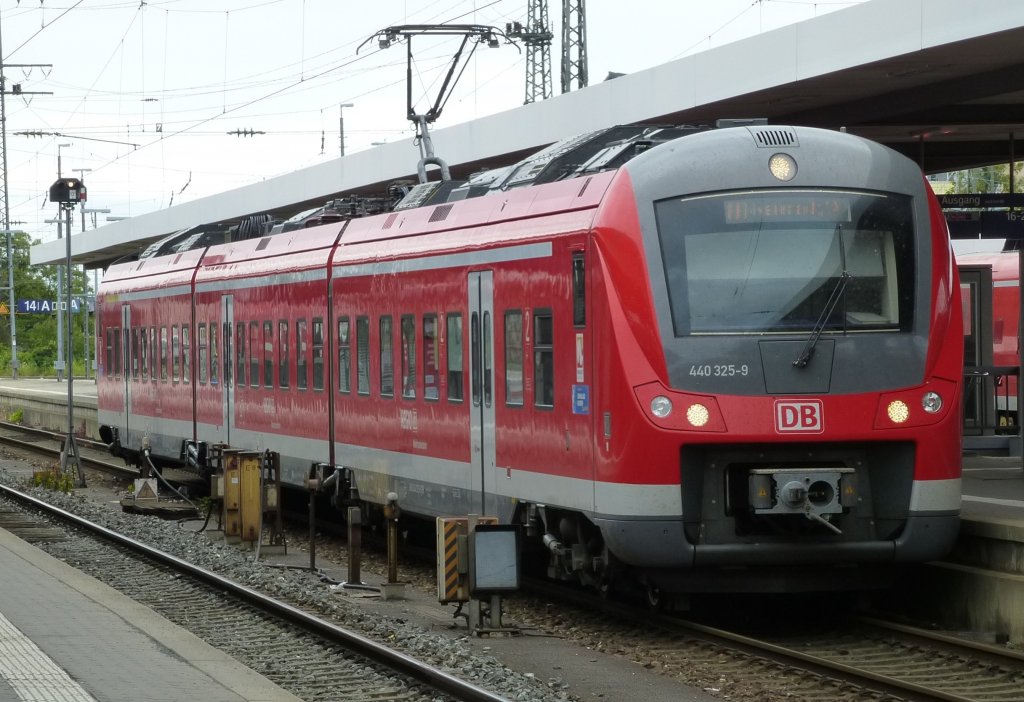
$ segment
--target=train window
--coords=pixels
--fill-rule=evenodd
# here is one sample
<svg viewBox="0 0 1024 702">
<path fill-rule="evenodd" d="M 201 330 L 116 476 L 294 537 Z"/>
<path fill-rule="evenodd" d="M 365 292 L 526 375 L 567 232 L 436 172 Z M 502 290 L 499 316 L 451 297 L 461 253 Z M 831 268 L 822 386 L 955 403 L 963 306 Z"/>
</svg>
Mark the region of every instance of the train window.
<svg viewBox="0 0 1024 702">
<path fill-rule="evenodd" d="M 211 385 L 216 385 L 219 381 L 219 359 L 218 330 L 217 323 L 211 322 L 209 328 L 209 339 L 210 361 L 209 376 Z"/>
<path fill-rule="evenodd" d="M 312 320 L 312 355 L 313 377 L 313 387 L 314 391 L 322 391 L 324 388 L 324 326 L 322 318 L 317 317 Z"/>
<path fill-rule="evenodd" d="M 182 379 L 184 383 L 190 383 L 191 373 L 191 351 L 189 327 L 183 324 L 181 327 L 182 353 L 182 362 L 183 366 Z"/>
<path fill-rule="evenodd" d="M 910 329 L 913 321 L 915 277 L 912 197 L 897 194 L 874 192 L 787 189 L 734 192 L 694 198 L 675 198 L 656 203 L 656 216 L 663 255 L 664 274 L 675 335 L 774 333 L 884 332 Z"/>
<path fill-rule="evenodd" d="M 160 358 L 160 380 L 165 383 L 168 379 L 168 332 L 166 326 L 160 326 L 160 344 L 159 348 Z"/>
<path fill-rule="evenodd" d="M 437 332 L 437 316 L 433 314 L 428 314 L 423 316 L 423 361 L 424 383 L 424 398 L 428 400 L 439 400 L 439 393 L 438 343 Z"/>
<path fill-rule="evenodd" d="M 447 314 L 447 352 L 446 356 L 447 364 L 447 398 L 451 401 L 462 401 L 464 397 L 463 346 L 463 324 L 462 315 L 458 313 Z"/>
<path fill-rule="evenodd" d="M 483 379 L 484 403 L 486 407 L 490 407 L 492 403 L 492 368 L 493 364 L 492 359 L 493 355 L 492 350 L 492 333 L 491 312 L 486 310 L 483 314 Z"/>
<path fill-rule="evenodd" d="M 223 350 L 222 356 L 223 362 L 223 367 L 222 380 L 225 388 L 230 389 L 233 385 L 233 353 L 232 355 L 233 331 L 230 322 L 224 321 L 222 330 Z"/>
<path fill-rule="evenodd" d="M 139 328 L 132 328 L 131 333 L 131 355 L 132 377 L 135 381 L 139 379 Z"/>
<path fill-rule="evenodd" d="M 148 338 L 146 327 L 144 327 L 139 330 L 139 347 L 140 375 L 142 382 L 148 381 L 149 377 Z"/>
<path fill-rule="evenodd" d="M 108 376 L 113 376 L 116 367 L 114 363 L 114 356 L 113 352 L 114 344 L 113 340 L 117 332 L 115 328 L 107 327 L 106 330 L 105 351 L 105 374 Z"/>
<path fill-rule="evenodd" d="M 586 301 L 585 292 L 585 276 L 584 253 L 573 253 L 572 264 L 573 311 L 573 322 L 574 326 L 579 327 L 585 326 L 586 320 L 585 306 Z"/>
<path fill-rule="evenodd" d="M 536 310 L 534 314 L 534 404 L 539 407 L 554 407 L 554 367 L 553 344 L 553 323 L 551 310 Z"/>
<path fill-rule="evenodd" d="M 402 354 L 402 397 L 414 399 L 416 395 L 416 324 L 414 315 L 403 315 L 401 319 Z"/>
<path fill-rule="evenodd" d="M 480 321 L 478 312 L 472 312 L 470 320 L 470 340 L 471 348 L 470 352 L 471 364 L 471 389 L 472 401 L 474 406 L 479 406 L 481 401 L 481 372 L 479 360 L 480 356 Z"/>
<path fill-rule="evenodd" d="M 289 375 L 289 360 L 288 345 L 289 323 L 285 320 L 279 320 L 278 327 L 278 344 L 279 348 L 278 369 L 278 373 L 279 379 L 278 386 L 283 389 L 288 388 L 290 380 Z"/>
<path fill-rule="evenodd" d="M 112 367 L 114 372 L 115 377 L 120 377 L 122 373 L 121 346 L 121 329 L 119 328 L 115 328 L 113 349 L 113 357 L 114 363 Z"/>
<path fill-rule="evenodd" d="M 260 361 L 259 354 L 261 350 L 259 335 L 259 322 L 255 321 L 250 321 L 249 326 L 249 351 L 250 357 L 249 379 L 251 387 L 258 387 L 260 383 Z"/>
<path fill-rule="evenodd" d="M 207 381 L 208 361 L 207 332 L 207 327 L 205 323 L 200 323 L 197 328 L 198 362 L 198 370 L 199 382 L 205 385 Z"/>
<path fill-rule="evenodd" d="M 350 328 L 350 321 L 348 317 L 341 317 L 337 320 L 338 366 L 338 377 L 339 379 L 338 390 L 343 393 L 349 393 L 351 390 L 351 365 Z"/>
<path fill-rule="evenodd" d="M 158 382 L 158 343 L 157 328 L 153 325 L 149 330 L 150 362 L 151 374 L 150 372 L 151 382 Z M 145 334 L 145 328 L 141 332 Z"/>
<path fill-rule="evenodd" d="M 393 325 L 391 316 L 382 316 L 379 321 L 380 331 L 380 391 L 382 396 L 390 397 L 394 395 L 393 341 Z"/>
<path fill-rule="evenodd" d="M 171 347 L 172 369 L 172 379 L 176 384 L 180 379 L 180 347 L 179 328 L 172 325 L 171 332 L 171 337 L 172 343 Z"/>
<path fill-rule="evenodd" d="M 308 353 L 307 328 L 307 323 L 305 319 L 298 319 L 295 327 L 296 335 L 295 353 L 296 357 L 296 387 L 301 390 L 306 390 L 308 386 L 308 362 L 307 357 Z"/>
<path fill-rule="evenodd" d="M 510 310 L 505 312 L 504 323 L 505 400 L 507 405 L 520 406 L 524 405 L 524 396 L 522 310 Z"/>
<path fill-rule="evenodd" d="M 362 395 L 368 395 L 370 390 L 369 371 L 369 357 L 370 353 L 369 332 L 369 319 L 366 317 L 357 317 L 356 322 L 357 366 L 357 392 Z"/>
<path fill-rule="evenodd" d="M 246 371 L 247 367 L 246 348 L 246 326 L 245 322 L 236 322 L 235 347 L 235 375 L 236 385 L 243 388 L 246 384 Z"/>
<path fill-rule="evenodd" d="M 273 388 L 273 323 L 270 321 L 263 321 L 263 384 L 265 388 Z"/>
</svg>

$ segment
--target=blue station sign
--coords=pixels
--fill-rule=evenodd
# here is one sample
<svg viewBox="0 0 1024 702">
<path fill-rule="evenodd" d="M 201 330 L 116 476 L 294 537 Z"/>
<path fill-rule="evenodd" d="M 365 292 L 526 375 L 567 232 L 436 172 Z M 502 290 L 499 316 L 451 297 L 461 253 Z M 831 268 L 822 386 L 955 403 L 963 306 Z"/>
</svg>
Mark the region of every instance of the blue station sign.
<svg viewBox="0 0 1024 702">
<path fill-rule="evenodd" d="M 17 312 L 24 314 L 50 314 L 67 310 L 67 300 L 58 301 L 42 299 L 21 299 L 17 301 Z M 80 313 L 83 302 L 80 298 L 72 298 L 72 313 Z M 89 309 L 90 312 L 94 311 L 90 300 Z"/>
</svg>

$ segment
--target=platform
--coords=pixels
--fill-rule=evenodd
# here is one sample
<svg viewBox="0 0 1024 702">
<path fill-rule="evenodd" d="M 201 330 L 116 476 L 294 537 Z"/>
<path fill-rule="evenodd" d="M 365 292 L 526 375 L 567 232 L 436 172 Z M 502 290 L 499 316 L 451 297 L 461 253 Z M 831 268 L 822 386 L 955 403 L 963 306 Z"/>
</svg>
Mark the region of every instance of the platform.
<svg viewBox="0 0 1024 702">
<path fill-rule="evenodd" d="M 145 702 L 300 702 L 297 698 L 250 669 L 142 605 L 10 534 L 0 529 L 0 702 L 122 702 L 126 700 Z"/>
</svg>

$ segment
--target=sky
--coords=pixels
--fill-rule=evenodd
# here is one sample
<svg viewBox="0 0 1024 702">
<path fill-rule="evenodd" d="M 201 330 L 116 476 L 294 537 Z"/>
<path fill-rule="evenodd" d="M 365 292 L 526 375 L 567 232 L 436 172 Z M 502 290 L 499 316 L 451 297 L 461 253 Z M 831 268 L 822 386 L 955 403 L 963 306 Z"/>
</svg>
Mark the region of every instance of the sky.
<svg viewBox="0 0 1024 702">
<path fill-rule="evenodd" d="M 85 208 L 111 210 L 88 215 L 87 226 L 107 224 L 106 217 L 136 216 L 339 158 L 342 114 L 346 154 L 414 136 L 406 115 L 406 46 L 381 49 L 372 37 L 388 25 L 449 23 L 491 25 L 503 30 L 508 22 L 526 20 L 528 0 L 85 0 L 0 0 L 0 37 L 4 72 L 8 200 L 11 226 L 43 242 L 57 238 L 57 208 L 46 196 L 58 174 L 83 178 L 89 191 Z M 601 82 L 609 72 L 630 73 L 857 4 L 859 0 L 592 0 L 585 8 L 589 83 Z M 521 106 L 525 95 L 525 48 L 504 44 L 495 49 L 480 46 L 467 64 L 435 126 L 442 128 Z M 417 112 L 424 113 L 435 100 L 459 39 L 414 38 L 413 100 Z M 554 93 L 559 93 L 561 0 L 548 0 Z M 80 213 L 76 211 L 75 232 L 81 229 Z M 410 143 L 411 164 L 419 156 Z"/>
</svg>

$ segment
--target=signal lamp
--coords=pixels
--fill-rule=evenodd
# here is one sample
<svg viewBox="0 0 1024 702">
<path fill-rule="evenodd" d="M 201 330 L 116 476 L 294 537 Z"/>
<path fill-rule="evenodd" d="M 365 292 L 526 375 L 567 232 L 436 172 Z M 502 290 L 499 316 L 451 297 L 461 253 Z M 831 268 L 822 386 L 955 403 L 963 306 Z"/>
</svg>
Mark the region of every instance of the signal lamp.
<svg viewBox="0 0 1024 702">
<path fill-rule="evenodd" d="M 707 407 L 699 403 L 695 403 L 687 408 L 686 416 L 689 423 L 695 427 L 702 427 L 706 425 L 710 418 L 710 413 Z"/>
<path fill-rule="evenodd" d="M 779 153 L 771 157 L 769 163 L 769 169 L 772 175 L 779 180 L 784 181 L 789 181 L 793 179 L 797 172 L 797 165 L 794 159 L 787 154 Z"/>
<path fill-rule="evenodd" d="M 653 415 L 659 418 L 666 418 L 671 414 L 673 407 L 671 400 L 667 397 L 662 395 L 658 395 L 651 400 L 650 409 Z"/>
<path fill-rule="evenodd" d="M 907 421 L 910 416 L 909 408 L 902 400 L 893 400 L 887 407 L 887 413 L 890 420 L 897 424 L 901 424 Z"/>
<path fill-rule="evenodd" d="M 938 413 L 942 409 L 943 403 L 941 396 L 937 393 L 933 391 L 928 391 L 922 397 L 922 406 L 925 411 L 932 414 Z"/>
</svg>

